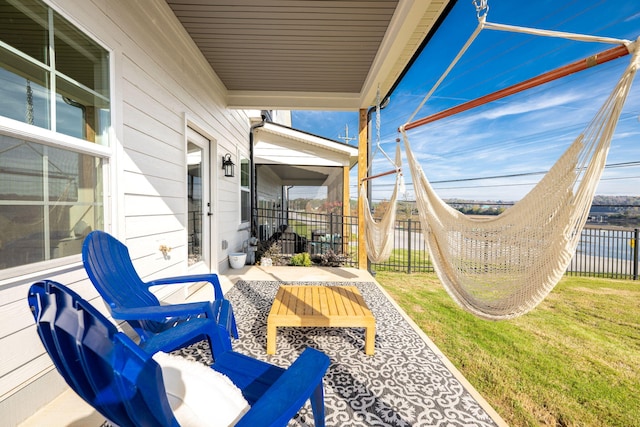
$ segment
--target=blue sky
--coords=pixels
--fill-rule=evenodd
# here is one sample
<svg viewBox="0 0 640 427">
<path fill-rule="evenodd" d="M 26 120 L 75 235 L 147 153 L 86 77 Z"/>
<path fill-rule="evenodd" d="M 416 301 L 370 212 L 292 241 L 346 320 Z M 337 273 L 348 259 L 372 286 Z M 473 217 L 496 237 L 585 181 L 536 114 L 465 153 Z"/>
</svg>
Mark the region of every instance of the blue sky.
<svg viewBox="0 0 640 427">
<path fill-rule="evenodd" d="M 630 55 L 617 60 L 408 132 L 412 149 L 441 198 L 514 201 L 521 198 L 542 178 L 542 172 L 547 171 L 593 117 L 629 62 Z M 463 57 L 417 115 L 417 119 L 494 91 L 615 46 L 601 43 L 589 43 L 489 30 L 483 30 Z M 636 0 L 541 0 L 535 1 L 489 0 L 488 22 L 635 40 L 640 36 L 640 2 Z M 448 17 L 392 94 L 390 103 L 381 113 L 380 146 L 391 158 L 394 154 L 398 127 L 406 122 L 476 28 L 477 18 L 471 0 L 459 0 Z M 606 167 L 596 195 L 640 195 L 640 83 L 636 77 L 612 143 Z M 349 126 L 349 136 L 357 136 L 358 112 L 293 111 L 292 127 L 337 140 L 345 135 L 345 125 Z M 389 198 L 394 180 L 389 177 L 373 180 L 373 200 Z M 390 163 L 379 150 L 374 156 L 371 174 L 393 169 Z M 405 166 L 406 200 L 414 200 L 409 171 Z M 352 172 L 351 198 L 356 198 L 356 168 Z M 527 174 L 493 179 L 474 178 Z M 372 140 L 376 151 L 375 117 Z"/>
</svg>

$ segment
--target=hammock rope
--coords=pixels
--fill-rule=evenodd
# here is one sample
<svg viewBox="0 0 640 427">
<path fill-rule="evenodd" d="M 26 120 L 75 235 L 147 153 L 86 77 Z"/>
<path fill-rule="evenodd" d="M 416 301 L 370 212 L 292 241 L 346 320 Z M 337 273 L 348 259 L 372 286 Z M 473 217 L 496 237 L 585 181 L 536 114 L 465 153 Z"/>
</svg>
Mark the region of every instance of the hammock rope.
<svg viewBox="0 0 640 427">
<path fill-rule="evenodd" d="M 478 17 L 478 25 L 456 56 L 430 90 L 424 97 L 407 121 L 400 130 L 401 130 L 411 122 L 452 70 L 473 43 L 483 29 L 523 33 L 532 35 L 561 38 L 585 42 L 595 42 L 622 45 L 626 46 L 629 52 L 631 51 L 630 46 L 634 43 L 630 40 L 573 33 L 539 29 L 516 26 L 487 22 L 488 7 L 485 2 L 481 5 L 475 3 Z"/>
<path fill-rule="evenodd" d="M 447 109 L 408 123 L 404 124 L 404 130 L 409 130 L 471 109 L 523 91 L 586 69 L 621 57 L 629 54 L 629 47 L 622 45 L 588 57 L 521 82 L 469 101 L 463 103 Z"/>
<path fill-rule="evenodd" d="M 592 120 L 536 186 L 522 199 L 498 216 L 480 219 L 467 216 L 449 206 L 436 194 L 411 149 L 404 124 L 400 129 L 404 142 L 406 158 L 411 171 L 420 220 L 436 273 L 449 295 L 465 310 L 484 319 L 499 320 L 517 317 L 531 310 L 543 300 L 556 285 L 566 270 L 578 245 L 582 229 L 585 225 L 594 195 L 605 165 L 612 137 L 640 62 L 637 46 L 638 42 L 597 37 L 598 41 L 623 43 L 633 55 L 631 61 L 605 102 Z M 479 28 L 485 26 L 486 14 L 478 11 Z M 574 34 L 551 32 L 555 36 L 576 39 Z M 541 35 L 550 35 L 548 31 L 523 29 Z M 435 89 L 431 89 L 416 112 L 420 110 Z M 513 26 L 498 26 L 506 31 L 513 31 Z M 592 36 L 579 36 L 587 41 L 596 41 Z"/>
</svg>

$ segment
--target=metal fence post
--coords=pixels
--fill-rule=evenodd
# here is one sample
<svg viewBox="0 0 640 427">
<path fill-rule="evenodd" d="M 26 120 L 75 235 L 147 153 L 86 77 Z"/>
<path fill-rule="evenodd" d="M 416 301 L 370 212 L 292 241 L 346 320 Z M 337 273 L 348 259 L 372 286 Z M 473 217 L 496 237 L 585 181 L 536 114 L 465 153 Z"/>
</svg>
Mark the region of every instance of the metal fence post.
<svg viewBox="0 0 640 427">
<path fill-rule="evenodd" d="M 638 238 L 639 238 L 640 231 L 639 227 L 634 229 L 633 261 L 633 280 L 638 280 L 638 261 L 639 261 L 638 257 L 639 251 L 638 246 L 639 242 Z"/>
<path fill-rule="evenodd" d="M 333 212 L 329 212 L 329 246 L 333 252 L 336 252 L 334 234 L 334 223 Z"/>
<path fill-rule="evenodd" d="M 408 271 L 407 269 L 408 274 L 412 274 L 412 266 L 411 262 L 412 246 L 411 242 L 412 240 L 412 235 L 411 218 L 409 218 L 408 221 L 407 233 L 408 239 L 408 243 L 407 248 L 408 248 L 407 257 Z"/>
</svg>

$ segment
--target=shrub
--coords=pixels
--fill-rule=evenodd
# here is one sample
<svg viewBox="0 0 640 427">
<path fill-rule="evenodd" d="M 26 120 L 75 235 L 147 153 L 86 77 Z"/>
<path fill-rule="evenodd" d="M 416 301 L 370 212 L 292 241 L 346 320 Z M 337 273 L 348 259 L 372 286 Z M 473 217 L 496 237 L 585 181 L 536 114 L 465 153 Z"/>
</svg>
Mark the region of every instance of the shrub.
<svg viewBox="0 0 640 427">
<path fill-rule="evenodd" d="M 326 253 L 314 255 L 313 261 L 321 266 L 339 267 L 345 264 L 348 260 L 348 256 L 342 254 L 338 254 L 330 249 L 325 252 Z"/>
<path fill-rule="evenodd" d="M 263 258 L 270 258 L 272 261 L 272 265 L 276 266 L 279 265 L 286 265 L 283 261 L 282 249 L 279 244 L 275 242 L 266 247 L 260 247 L 259 245 L 258 252 L 259 252 L 258 257 L 259 261 Z"/>
<path fill-rule="evenodd" d="M 303 266 L 307 267 L 312 265 L 309 253 L 305 252 L 301 253 L 299 253 L 294 255 L 290 260 L 290 264 L 294 266 Z"/>
</svg>

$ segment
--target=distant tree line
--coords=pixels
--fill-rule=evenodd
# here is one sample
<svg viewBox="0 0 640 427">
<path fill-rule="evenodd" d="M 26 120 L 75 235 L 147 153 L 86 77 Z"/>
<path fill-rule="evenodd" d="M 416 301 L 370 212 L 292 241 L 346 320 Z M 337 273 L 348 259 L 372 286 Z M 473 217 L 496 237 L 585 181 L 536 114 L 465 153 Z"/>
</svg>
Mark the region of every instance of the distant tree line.
<svg viewBox="0 0 640 427">
<path fill-rule="evenodd" d="M 597 195 L 593 200 L 590 219 L 599 223 L 629 227 L 640 227 L 640 196 L 605 196 Z M 458 199 L 450 199 L 445 201 L 451 206 L 463 213 L 469 215 L 498 215 L 513 205 L 513 201 L 492 200 L 485 201 Z M 341 214 L 341 203 L 329 203 L 325 200 L 309 199 L 296 199 L 290 205 L 291 209 L 296 209 L 326 213 L 331 212 Z M 396 210 L 396 220 L 419 220 L 416 202 L 408 200 L 397 201 Z M 374 218 L 381 218 L 391 206 L 389 199 L 371 203 Z M 353 198 L 350 202 L 351 215 L 356 215 L 357 209 L 357 200 Z"/>
<path fill-rule="evenodd" d="M 628 227 L 640 227 L 640 196 L 595 196 L 590 215 L 599 222 L 610 225 L 616 225 Z M 469 215 L 499 215 L 515 203 L 511 201 L 485 201 L 458 199 L 445 200 L 451 206 L 463 213 Z M 416 201 L 404 201 L 397 201 L 397 220 L 418 219 Z M 387 199 L 372 203 L 373 215 L 377 218 L 381 218 L 391 205 Z M 351 200 L 352 214 L 357 211 L 357 200 Z"/>
</svg>

